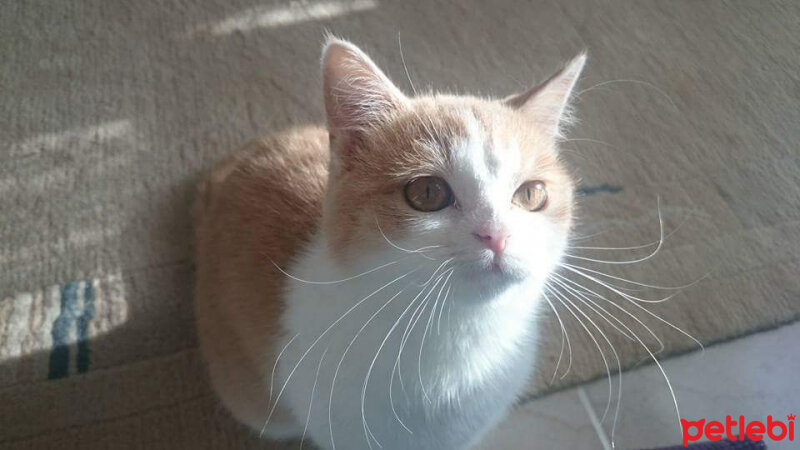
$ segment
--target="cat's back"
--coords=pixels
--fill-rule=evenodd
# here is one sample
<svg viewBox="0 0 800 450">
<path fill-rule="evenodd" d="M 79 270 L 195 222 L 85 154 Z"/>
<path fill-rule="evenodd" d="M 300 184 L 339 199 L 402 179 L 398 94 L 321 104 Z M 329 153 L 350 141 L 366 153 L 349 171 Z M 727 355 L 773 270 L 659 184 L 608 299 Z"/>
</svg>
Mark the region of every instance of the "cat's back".
<svg viewBox="0 0 800 450">
<path fill-rule="evenodd" d="M 286 267 L 311 237 L 321 216 L 322 202 L 328 175 L 328 132 L 322 128 L 306 127 L 266 137 L 249 144 L 219 163 L 199 188 L 195 214 L 197 282 L 195 300 L 199 340 L 215 386 L 222 399 L 241 421 L 260 426 L 264 420 L 265 380 L 279 349 L 272 348 L 281 332 L 279 318 L 284 306 L 282 296 L 285 277 L 274 266 Z"/>
<path fill-rule="evenodd" d="M 302 234 L 309 225 L 313 225 L 321 213 L 321 199 L 328 176 L 328 132 L 321 127 L 303 127 L 267 136 L 250 143 L 221 161 L 200 186 L 196 205 L 195 220 L 199 231 L 209 230 L 209 226 L 222 223 L 235 226 L 234 219 L 259 222 L 261 226 L 250 231 L 260 231 L 264 226 L 287 235 L 290 242 L 279 240 L 262 242 L 280 254 L 297 237 L 298 230 Z"/>
</svg>

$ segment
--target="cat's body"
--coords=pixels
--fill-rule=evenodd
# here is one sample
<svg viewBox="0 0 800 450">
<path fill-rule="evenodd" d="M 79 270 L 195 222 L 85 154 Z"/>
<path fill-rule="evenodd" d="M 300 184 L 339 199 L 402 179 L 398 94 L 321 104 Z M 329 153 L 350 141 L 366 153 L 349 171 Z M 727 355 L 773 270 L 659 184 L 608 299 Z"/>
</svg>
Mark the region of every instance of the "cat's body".
<svg viewBox="0 0 800 450">
<path fill-rule="evenodd" d="M 340 287 L 318 286 L 289 281 L 287 329 L 303 330 L 283 354 L 286 363 L 280 366 L 274 389 L 278 391 L 304 353 L 335 319 L 346 313 L 356 302 L 370 296 L 324 336 L 295 372 L 284 393 L 289 404 L 303 406 L 296 413 L 305 419 L 315 378 L 317 383 L 309 431 L 325 447 L 332 447 L 328 417 L 328 406 L 334 373 L 336 377 L 331 413 L 333 441 L 339 449 L 365 448 L 367 434 L 385 448 L 440 449 L 467 448 L 479 434 L 475 431 L 493 427 L 518 395 L 532 368 L 535 301 L 517 302 L 517 298 L 537 295 L 534 287 L 513 289 L 496 296 L 493 303 L 480 302 L 475 293 L 455 288 L 451 290 L 447 303 L 460 302 L 472 305 L 448 308 L 442 305 L 446 289 L 442 289 L 445 278 L 432 280 L 427 291 L 420 288 L 443 261 L 430 261 L 415 255 L 387 269 L 364 276 L 360 283 L 343 283 Z M 338 280 L 353 274 L 334 265 L 322 238 L 310 245 L 310 254 L 291 267 L 300 278 Z M 359 273 L 406 256 L 387 245 L 386 250 L 363 260 L 353 268 Z M 380 289 L 388 283 L 421 266 L 419 271 Z M 407 339 L 398 363 L 398 356 L 404 333 Z M 324 352 L 325 357 L 318 376 L 315 371 Z M 428 293 L 430 300 L 424 308 L 422 301 Z M 280 341 L 285 344 L 292 336 L 286 336 Z M 364 404 L 363 422 L 361 414 L 362 400 Z"/>
<path fill-rule="evenodd" d="M 578 60 L 546 83 L 505 102 L 446 96 L 404 98 L 360 50 L 342 41 L 329 42 L 323 61 L 329 132 L 311 127 L 267 138 L 244 149 L 220 165 L 204 185 L 197 222 L 198 254 L 197 317 L 201 343 L 217 393 L 238 419 L 273 438 L 308 436 L 323 448 L 454 449 L 472 446 L 507 413 L 532 371 L 543 284 L 563 253 L 572 212 L 572 182 L 558 160 L 555 146 L 558 121 L 584 60 Z"/>
<path fill-rule="evenodd" d="M 286 266 L 303 246 L 310 241 L 321 215 L 321 203 L 327 178 L 328 136 L 326 130 L 310 128 L 263 139 L 247 146 L 222 162 L 201 186 L 196 208 L 197 277 L 195 312 L 201 345 L 215 389 L 237 418 L 252 427 L 262 427 L 269 410 L 266 380 L 280 349 L 279 339 L 285 334 L 279 318 L 287 307 L 283 297 L 288 279 L 275 270 L 273 263 Z M 287 411 L 278 410 L 273 423 L 285 423 L 293 420 Z M 304 180 L 303 189 L 298 189 L 298 180 Z"/>
</svg>

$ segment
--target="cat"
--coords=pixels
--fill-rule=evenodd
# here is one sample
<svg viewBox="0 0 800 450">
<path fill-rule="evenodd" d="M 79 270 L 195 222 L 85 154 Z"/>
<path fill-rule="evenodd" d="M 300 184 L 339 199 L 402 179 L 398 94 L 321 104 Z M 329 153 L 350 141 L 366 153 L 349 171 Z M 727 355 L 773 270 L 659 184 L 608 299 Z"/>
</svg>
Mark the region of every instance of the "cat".
<svg viewBox="0 0 800 450">
<path fill-rule="evenodd" d="M 309 438 L 321 449 L 459 449 L 472 447 L 505 416 L 523 390 L 534 368 L 544 283 L 564 254 L 573 216 L 573 179 L 559 157 L 558 144 L 568 113 L 568 101 L 587 57 L 582 53 L 545 82 L 502 100 L 435 94 L 411 97 L 402 93 L 364 52 L 350 42 L 330 37 L 324 46 L 322 61 L 323 90 L 327 127 L 305 127 L 266 137 L 243 148 L 219 164 L 199 189 L 196 222 L 196 316 L 200 345 L 216 393 L 235 418 L 270 439 Z"/>
</svg>

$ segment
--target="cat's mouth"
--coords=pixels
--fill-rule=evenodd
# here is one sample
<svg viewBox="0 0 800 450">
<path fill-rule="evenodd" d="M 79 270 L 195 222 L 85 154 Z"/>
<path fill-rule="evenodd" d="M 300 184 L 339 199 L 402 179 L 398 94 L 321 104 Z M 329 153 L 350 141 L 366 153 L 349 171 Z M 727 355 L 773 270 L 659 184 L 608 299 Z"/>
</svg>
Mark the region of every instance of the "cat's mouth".
<svg viewBox="0 0 800 450">
<path fill-rule="evenodd" d="M 477 253 L 469 252 L 454 253 L 450 255 L 454 261 L 453 266 L 458 277 L 469 284 L 486 285 L 493 285 L 515 283 L 525 280 L 530 275 L 527 265 L 520 259 L 508 253 L 498 257 L 490 252 L 486 251 Z"/>
<path fill-rule="evenodd" d="M 505 279 L 511 279 L 518 278 L 519 273 L 507 264 L 501 261 L 493 261 L 487 265 L 486 270 L 491 276 L 499 277 Z"/>
<path fill-rule="evenodd" d="M 480 279 L 491 282 L 508 282 L 519 281 L 525 278 L 526 274 L 520 267 L 509 259 L 510 258 L 495 258 L 488 260 L 475 261 L 474 266 L 475 275 Z"/>
</svg>

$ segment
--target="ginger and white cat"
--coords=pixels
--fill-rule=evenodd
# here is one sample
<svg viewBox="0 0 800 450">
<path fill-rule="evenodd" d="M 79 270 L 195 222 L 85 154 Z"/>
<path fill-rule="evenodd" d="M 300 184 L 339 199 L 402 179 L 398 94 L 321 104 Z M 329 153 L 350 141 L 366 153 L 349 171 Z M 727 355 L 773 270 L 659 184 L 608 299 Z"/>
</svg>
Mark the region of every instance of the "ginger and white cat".
<svg viewBox="0 0 800 450">
<path fill-rule="evenodd" d="M 504 101 L 445 95 L 404 96 L 362 51 L 348 42 L 329 38 L 321 61 L 328 128 L 304 128 L 267 137 L 246 147 L 220 164 L 201 188 L 197 216 L 197 271 L 196 314 L 201 346 L 217 393 L 236 418 L 271 439 L 306 437 L 322 448 L 459 449 L 470 447 L 503 418 L 521 392 L 533 368 L 543 285 L 562 257 L 571 225 L 573 181 L 558 156 L 559 125 L 586 57 L 580 55 L 547 81 Z"/>
</svg>

